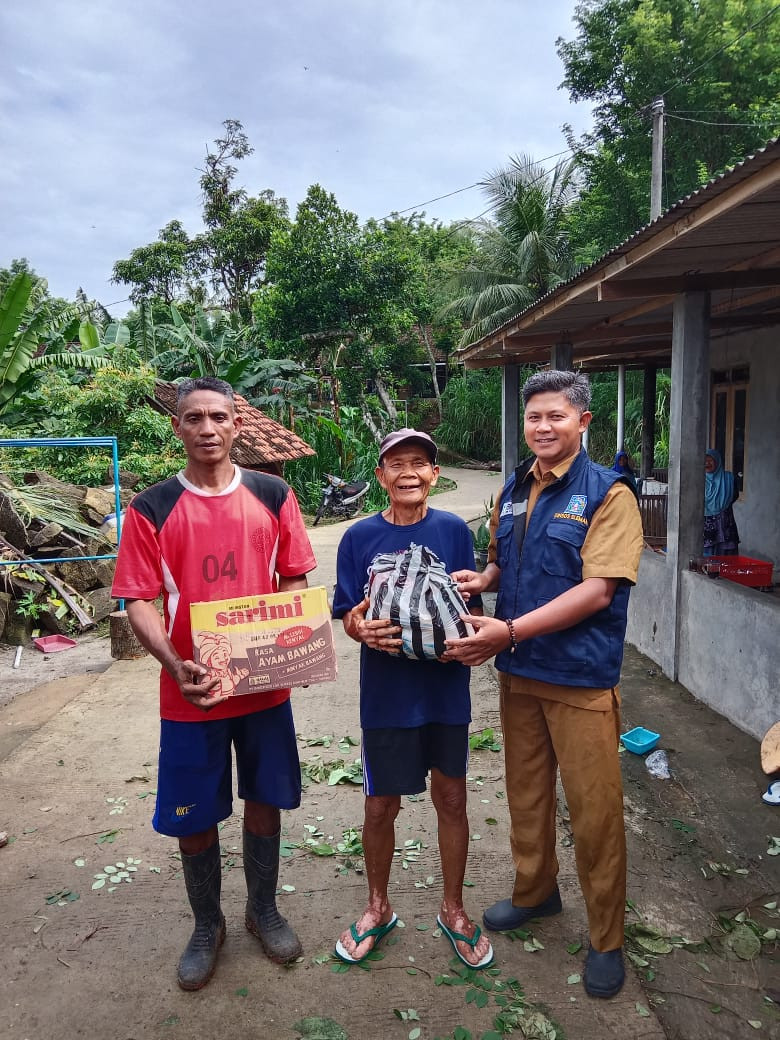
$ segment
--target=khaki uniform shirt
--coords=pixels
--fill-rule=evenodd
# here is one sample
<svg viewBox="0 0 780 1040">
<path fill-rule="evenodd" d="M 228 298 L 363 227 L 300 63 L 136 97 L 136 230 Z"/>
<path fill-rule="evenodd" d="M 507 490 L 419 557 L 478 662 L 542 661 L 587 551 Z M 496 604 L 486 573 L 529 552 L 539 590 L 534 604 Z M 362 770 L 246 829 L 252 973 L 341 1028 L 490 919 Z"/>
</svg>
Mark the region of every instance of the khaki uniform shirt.
<svg viewBox="0 0 780 1040">
<path fill-rule="evenodd" d="M 608 491 L 601 505 L 593 515 L 581 552 L 583 567 L 583 579 L 594 577 L 618 579 L 636 583 L 643 542 L 641 519 L 633 492 L 624 484 L 616 483 Z M 516 675 L 508 675 L 510 691 L 565 703 L 576 707 L 605 711 L 611 709 L 614 695 L 619 704 L 618 688 L 599 689 L 558 685 Z M 529 496 L 526 520 L 527 524 L 541 491 L 555 480 L 566 475 L 579 451 L 542 476 L 537 459 L 528 474 L 532 482 Z M 490 524 L 491 534 L 489 561 L 496 562 L 495 534 L 498 524 L 499 499 L 495 504 Z"/>
</svg>

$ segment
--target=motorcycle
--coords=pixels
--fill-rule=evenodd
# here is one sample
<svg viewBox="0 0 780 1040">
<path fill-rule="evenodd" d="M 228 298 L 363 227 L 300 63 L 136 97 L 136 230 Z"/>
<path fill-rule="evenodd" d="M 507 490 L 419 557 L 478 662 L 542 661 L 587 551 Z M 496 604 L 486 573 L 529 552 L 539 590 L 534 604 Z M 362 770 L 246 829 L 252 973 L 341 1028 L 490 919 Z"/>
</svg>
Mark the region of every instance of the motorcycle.
<svg viewBox="0 0 780 1040">
<path fill-rule="evenodd" d="M 315 527 L 323 516 L 331 516 L 345 518 L 350 518 L 356 515 L 361 507 L 361 502 L 369 489 L 369 482 L 365 481 L 348 482 L 338 476 L 324 473 L 325 482 L 322 492 L 322 496 L 313 521 Z"/>
</svg>

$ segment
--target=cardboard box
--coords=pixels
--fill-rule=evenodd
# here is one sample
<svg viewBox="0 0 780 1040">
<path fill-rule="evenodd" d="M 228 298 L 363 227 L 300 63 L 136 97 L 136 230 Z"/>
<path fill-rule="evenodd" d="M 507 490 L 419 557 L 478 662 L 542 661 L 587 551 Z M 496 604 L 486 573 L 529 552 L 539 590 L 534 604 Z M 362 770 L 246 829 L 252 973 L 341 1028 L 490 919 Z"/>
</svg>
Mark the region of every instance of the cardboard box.
<svg viewBox="0 0 780 1040">
<path fill-rule="evenodd" d="M 240 599 L 192 603 L 190 609 L 193 644 L 193 660 L 209 669 L 210 675 L 222 677 L 218 692 L 239 695 L 335 680 L 337 671 L 330 612 L 324 585 L 300 590 L 245 597 Z"/>
</svg>

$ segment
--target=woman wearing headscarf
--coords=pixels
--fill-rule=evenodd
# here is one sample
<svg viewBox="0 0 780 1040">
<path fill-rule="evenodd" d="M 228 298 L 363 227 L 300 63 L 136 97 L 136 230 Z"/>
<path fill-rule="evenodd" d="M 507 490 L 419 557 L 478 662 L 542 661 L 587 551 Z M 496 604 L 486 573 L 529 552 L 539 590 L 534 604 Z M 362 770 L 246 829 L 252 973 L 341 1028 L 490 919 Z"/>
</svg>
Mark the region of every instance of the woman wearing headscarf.
<svg viewBox="0 0 780 1040">
<path fill-rule="evenodd" d="M 624 450 L 619 450 L 615 455 L 613 463 L 612 470 L 620 474 L 629 478 L 632 482 L 635 490 L 637 489 L 637 477 L 632 466 L 628 453 Z"/>
<path fill-rule="evenodd" d="M 734 555 L 738 553 L 739 536 L 732 506 L 738 495 L 733 473 L 724 470 L 719 452 L 714 449 L 708 449 L 705 455 L 705 486 L 703 552 L 704 556 Z"/>
</svg>

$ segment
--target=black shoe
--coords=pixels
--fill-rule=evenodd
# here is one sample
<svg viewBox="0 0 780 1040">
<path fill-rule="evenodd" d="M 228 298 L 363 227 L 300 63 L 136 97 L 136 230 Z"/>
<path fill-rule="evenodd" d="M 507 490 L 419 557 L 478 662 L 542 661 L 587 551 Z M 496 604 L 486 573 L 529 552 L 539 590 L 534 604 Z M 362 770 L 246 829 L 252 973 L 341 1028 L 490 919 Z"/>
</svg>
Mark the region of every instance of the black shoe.
<svg viewBox="0 0 780 1040">
<path fill-rule="evenodd" d="M 556 915 L 562 911 L 562 905 L 559 890 L 556 886 L 552 894 L 540 904 L 530 907 L 518 907 L 513 905 L 510 898 L 502 900 L 489 907 L 483 914 L 483 922 L 486 928 L 493 931 L 508 931 L 521 927 L 529 921 L 536 918 Z"/>
<path fill-rule="evenodd" d="M 622 989 L 625 978 L 625 972 L 622 948 L 604 952 L 599 952 L 590 947 L 586 958 L 583 981 L 585 989 L 589 996 L 607 999 L 613 997 Z"/>
</svg>

